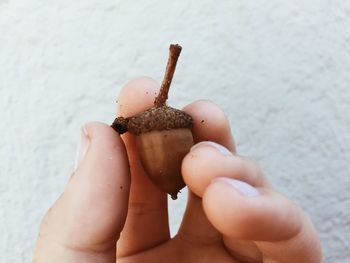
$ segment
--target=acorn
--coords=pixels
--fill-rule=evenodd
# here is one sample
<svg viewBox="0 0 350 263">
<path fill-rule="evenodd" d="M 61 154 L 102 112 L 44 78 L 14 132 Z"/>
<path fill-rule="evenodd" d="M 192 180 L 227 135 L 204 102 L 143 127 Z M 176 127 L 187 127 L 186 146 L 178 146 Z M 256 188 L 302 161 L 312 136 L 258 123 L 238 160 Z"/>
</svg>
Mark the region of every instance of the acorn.
<svg viewBox="0 0 350 263">
<path fill-rule="evenodd" d="M 128 132 L 136 136 L 136 145 L 141 163 L 146 173 L 151 180 L 158 188 L 167 193 L 175 200 L 178 193 L 185 185 L 181 175 L 181 164 L 184 157 L 190 150 L 193 144 L 193 137 L 191 132 L 192 122 L 192 117 L 183 111 L 167 106 L 168 93 L 176 67 L 177 61 L 182 49 L 179 44 L 170 45 L 169 52 L 169 56 L 163 81 L 158 95 L 155 99 L 153 107 L 143 112 L 127 118 L 117 117 L 111 126 L 120 134 Z"/>
</svg>

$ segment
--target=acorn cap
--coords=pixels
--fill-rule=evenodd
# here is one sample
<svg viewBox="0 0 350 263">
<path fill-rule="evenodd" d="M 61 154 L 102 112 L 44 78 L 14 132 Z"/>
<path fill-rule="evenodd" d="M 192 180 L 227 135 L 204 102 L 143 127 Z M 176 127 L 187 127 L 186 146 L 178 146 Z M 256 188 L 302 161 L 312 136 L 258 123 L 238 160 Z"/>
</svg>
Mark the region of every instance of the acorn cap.
<svg viewBox="0 0 350 263">
<path fill-rule="evenodd" d="M 192 117 L 188 114 L 181 110 L 166 106 L 159 107 L 153 107 L 145 111 L 128 118 L 118 117 L 111 126 L 121 134 L 128 131 L 136 135 L 156 130 L 160 131 L 165 130 L 177 129 L 182 128 L 186 128 L 190 129 L 192 126 Z"/>
</svg>

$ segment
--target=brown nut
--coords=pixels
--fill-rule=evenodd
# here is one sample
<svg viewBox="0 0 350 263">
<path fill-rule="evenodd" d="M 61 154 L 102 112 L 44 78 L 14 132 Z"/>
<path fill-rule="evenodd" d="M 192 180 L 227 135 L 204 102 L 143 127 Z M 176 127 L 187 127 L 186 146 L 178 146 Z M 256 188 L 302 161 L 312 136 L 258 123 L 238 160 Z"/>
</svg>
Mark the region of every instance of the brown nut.
<svg viewBox="0 0 350 263">
<path fill-rule="evenodd" d="M 146 172 L 152 181 L 162 190 L 170 194 L 173 199 L 177 199 L 177 194 L 185 185 L 181 175 L 181 164 L 184 157 L 189 151 L 193 144 L 193 139 L 191 131 L 188 129 L 184 128 L 182 129 L 178 129 L 158 131 L 153 131 L 141 134 L 136 137 L 137 146 L 141 162 Z"/>
<path fill-rule="evenodd" d="M 173 199 L 177 199 L 177 194 L 185 185 L 181 175 L 181 163 L 183 158 L 189 151 L 193 144 L 193 139 L 191 131 L 192 123 L 192 117 L 183 111 L 166 106 L 165 104 L 168 97 L 168 93 L 172 79 L 181 50 L 181 46 L 177 45 L 170 45 L 169 51 L 169 57 L 165 74 L 160 91 L 154 102 L 154 107 L 128 118 L 118 117 L 111 126 L 119 133 L 121 134 L 127 131 L 135 135 L 137 148 L 140 160 L 147 174 L 153 183 L 163 191 L 169 193 Z"/>
</svg>

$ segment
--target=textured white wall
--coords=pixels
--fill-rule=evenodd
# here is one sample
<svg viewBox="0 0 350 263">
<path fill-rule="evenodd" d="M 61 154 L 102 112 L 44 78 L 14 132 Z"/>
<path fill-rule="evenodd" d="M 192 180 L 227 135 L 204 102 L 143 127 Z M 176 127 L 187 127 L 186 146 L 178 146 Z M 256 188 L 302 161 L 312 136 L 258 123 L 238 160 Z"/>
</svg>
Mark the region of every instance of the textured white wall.
<svg viewBox="0 0 350 263">
<path fill-rule="evenodd" d="M 0 0 L 0 210 L 0 262 L 23 262 L 30 259 L 40 218 L 61 192 L 72 170 L 79 129 L 84 122 L 91 120 L 110 122 L 114 119 L 115 97 L 124 82 L 139 75 L 147 75 L 161 81 L 170 42 L 183 44 L 183 51 L 173 85 L 170 102 L 174 106 L 180 107 L 196 99 L 208 98 L 220 105 L 229 116 L 240 153 L 251 156 L 258 160 L 275 186 L 297 202 L 310 214 L 321 235 L 326 262 L 346 263 L 350 261 L 350 87 L 350 4 L 349 0 L 261 1 L 222 1 L 198 0 L 170 1 L 62 0 L 58 1 L 36 0 Z M 178 202 L 171 202 L 172 232 L 178 227 L 186 197 L 184 194 Z"/>
</svg>

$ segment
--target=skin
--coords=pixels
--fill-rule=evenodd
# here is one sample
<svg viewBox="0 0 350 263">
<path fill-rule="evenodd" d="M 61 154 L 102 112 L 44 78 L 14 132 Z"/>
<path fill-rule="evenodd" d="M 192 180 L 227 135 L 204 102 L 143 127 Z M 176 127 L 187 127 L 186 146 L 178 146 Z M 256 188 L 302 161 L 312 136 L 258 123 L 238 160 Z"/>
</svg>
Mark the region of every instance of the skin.
<svg viewBox="0 0 350 263">
<path fill-rule="evenodd" d="M 80 150 L 79 163 L 64 192 L 46 214 L 42 221 L 33 257 L 33 262 L 117 262 L 121 263 L 148 262 L 215 262 L 246 263 L 250 262 L 279 263 L 322 263 L 322 255 L 318 235 L 306 214 L 292 202 L 271 187 L 258 165 L 249 159 L 237 155 L 228 120 L 222 111 L 210 101 L 196 101 L 183 109 L 194 118 L 193 134 L 196 145 L 183 160 L 182 169 L 183 177 L 189 189 L 189 196 L 187 206 L 180 229 L 175 237 L 171 238 L 168 223 L 167 196 L 156 188 L 148 179 L 137 157 L 134 138 L 128 134 L 120 136 L 107 125 L 100 123 L 88 123 L 83 127 L 82 139 L 84 147 Z M 128 83 L 122 90 L 118 99 L 118 114 L 127 117 L 150 107 L 159 88 L 158 84 L 150 78 L 139 78 Z M 201 141 L 211 141 L 224 146 L 227 150 L 218 150 L 216 144 Z M 233 187 L 229 182 L 238 182 L 245 189 Z"/>
</svg>

